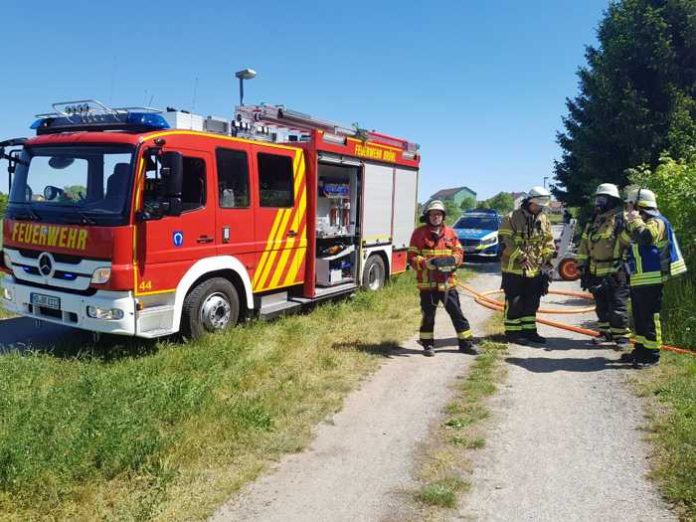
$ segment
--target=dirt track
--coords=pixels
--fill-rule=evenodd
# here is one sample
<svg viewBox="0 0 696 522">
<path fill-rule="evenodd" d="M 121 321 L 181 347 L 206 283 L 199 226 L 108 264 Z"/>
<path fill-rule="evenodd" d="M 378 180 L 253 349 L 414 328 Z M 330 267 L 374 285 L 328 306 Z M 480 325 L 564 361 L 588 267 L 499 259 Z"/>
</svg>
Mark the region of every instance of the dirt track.
<svg viewBox="0 0 696 522">
<path fill-rule="evenodd" d="M 493 401 L 493 414 L 487 446 L 476 458 L 472 492 L 464 496 L 458 510 L 452 511 L 452 520 L 665 520 L 674 518 L 645 477 L 647 448 L 638 429 L 643 421 L 639 402 L 624 385 L 624 366 L 613 362 L 618 353 L 588 346 L 581 336 L 565 332 L 542 330 L 551 339 L 547 350 L 512 345 L 507 362 L 509 373 L 506 386 Z M 417 445 L 427 437 L 430 425 L 436 423 L 449 396 L 448 383 L 463 373 L 472 358 L 456 353 L 453 330 L 443 310 L 439 310 L 435 336 L 443 340 L 436 358 L 424 358 L 414 339 L 405 343 L 363 387 L 349 396 L 342 411 L 317 428 L 315 440 L 307 451 L 284 458 L 273 471 L 242 490 L 213 516 L 213 521 L 366 521 L 415 519 L 405 492 L 418 486 L 411 476 Z M 462 294 L 462 305 L 475 331 L 481 332 L 490 313 Z M 479 290 L 497 289 L 499 278 L 487 265 L 471 284 Z M 566 316 L 576 324 L 584 318 Z"/>
<path fill-rule="evenodd" d="M 608 347 L 593 347 L 585 336 L 542 326 L 541 333 L 550 339 L 546 349 L 512 345 L 507 359 L 508 373 L 505 388 L 492 400 L 493 417 L 486 447 L 477 458 L 472 491 L 461 500 L 459 520 L 613 520 L 638 521 L 675 519 L 646 477 L 648 448 L 639 429 L 644 423 L 640 400 L 633 396 L 626 383 L 625 374 L 633 371 L 630 366 L 618 362 L 619 354 Z M 593 314 L 550 317 L 556 320 L 578 324 L 594 320 Z M 555 283 L 554 289 L 578 289 L 573 283 Z"/>
</svg>

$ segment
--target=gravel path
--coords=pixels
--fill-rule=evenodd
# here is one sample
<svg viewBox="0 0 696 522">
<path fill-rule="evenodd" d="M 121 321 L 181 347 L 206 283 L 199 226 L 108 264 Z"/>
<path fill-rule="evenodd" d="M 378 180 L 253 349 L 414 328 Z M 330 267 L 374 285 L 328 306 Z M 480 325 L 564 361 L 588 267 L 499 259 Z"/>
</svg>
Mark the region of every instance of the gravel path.
<svg viewBox="0 0 696 522">
<path fill-rule="evenodd" d="M 450 395 L 449 384 L 466 369 L 472 358 L 457 352 L 453 329 L 444 309 L 440 308 L 437 315 L 436 336 L 439 340 L 436 357 L 425 358 L 414 338 L 408 341 L 386 361 L 374 376 L 346 399 L 343 409 L 330 420 L 317 428 L 315 439 L 307 451 L 284 458 L 272 473 L 261 478 L 244 489 L 213 516 L 213 521 L 371 521 L 387 519 L 398 520 L 408 515 L 403 490 L 417 486 L 411 476 L 413 461 L 419 442 L 427 437 L 429 427 L 437 418 Z M 476 333 L 480 333 L 491 312 L 478 306 L 468 297 L 462 295 L 462 306 Z M 499 277 L 489 273 L 477 276 L 472 283 L 481 288 L 494 288 L 499 282 Z"/>
<path fill-rule="evenodd" d="M 619 354 L 608 348 L 598 348 L 587 344 L 588 337 L 543 326 L 540 333 L 549 337 L 548 349 L 541 349 L 512 345 L 507 359 L 508 375 L 504 389 L 493 400 L 492 430 L 487 437 L 487 445 L 477 459 L 471 492 L 463 498 L 457 520 L 637 521 L 672 520 L 677 519 L 661 500 L 654 486 L 646 478 L 648 449 L 639 429 L 644 422 L 640 401 L 631 392 L 625 382 L 626 372 L 635 371 L 617 361 Z M 595 319 L 592 314 L 553 318 L 575 324 Z M 575 284 L 557 283 L 552 288 L 578 290 Z"/>
<path fill-rule="evenodd" d="M 504 387 L 491 401 L 492 415 L 486 448 L 475 454 L 473 487 L 450 518 L 458 520 L 627 521 L 676 520 L 646 477 L 648 448 L 639 429 L 644 422 L 640 402 L 625 385 L 625 373 L 632 370 L 617 362 L 618 354 L 610 349 L 590 346 L 584 336 L 543 327 L 540 332 L 550 338 L 546 349 L 511 346 L 506 362 L 509 371 Z M 442 339 L 437 357 L 424 358 L 414 338 L 403 344 L 368 382 L 347 398 L 343 410 L 317 428 L 315 440 L 307 451 L 283 458 L 269 474 L 252 483 L 216 512 L 213 521 L 375 521 L 415 519 L 403 492 L 418 487 L 411 475 L 419 443 L 427 438 L 429 427 L 436 423 L 450 394 L 448 385 L 466 369 L 472 358 L 456 353 L 452 327 L 444 311 L 439 310 L 435 336 Z M 477 334 L 482 332 L 490 313 L 462 294 L 462 305 Z M 480 265 L 471 285 L 480 290 L 497 289 L 500 280 L 491 265 Z M 578 324 L 595 319 L 591 313 L 583 316 L 562 316 L 555 319 Z M 555 284 L 555 289 L 577 289 L 577 285 Z"/>
</svg>

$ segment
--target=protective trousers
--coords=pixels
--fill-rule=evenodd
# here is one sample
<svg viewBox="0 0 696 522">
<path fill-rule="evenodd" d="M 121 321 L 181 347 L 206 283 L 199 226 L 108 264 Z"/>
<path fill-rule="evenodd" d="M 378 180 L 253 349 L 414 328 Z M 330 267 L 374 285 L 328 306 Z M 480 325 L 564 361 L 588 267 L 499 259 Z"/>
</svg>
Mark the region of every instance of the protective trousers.
<svg viewBox="0 0 696 522">
<path fill-rule="evenodd" d="M 599 331 L 608 339 L 628 341 L 630 331 L 628 327 L 628 311 L 627 304 L 630 292 L 627 282 L 616 274 L 612 274 L 603 277 L 593 276 L 589 282 L 590 290 L 594 297 Z"/>
<path fill-rule="evenodd" d="M 430 291 L 422 291 L 420 294 L 420 300 L 422 315 L 422 319 L 420 329 L 420 341 L 423 346 L 432 346 L 434 342 L 434 326 L 437 307 L 439 302 L 443 303 L 447 312 L 451 319 L 459 341 L 470 339 L 473 335 L 468 321 L 464 316 L 461 309 L 459 294 L 456 289 L 452 289 L 446 292 Z"/>
<path fill-rule="evenodd" d="M 504 321 L 506 337 L 514 339 L 537 333 L 536 320 L 536 314 L 540 304 L 544 284 L 542 275 L 534 277 L 525 277 L 510 273 L 503 273 L 501 286 L 505 294 L 505 314 Z"/>
<path fill-rule="evenodd" d="M 637 360 L 658 361 L 660 356 L 659 350 L 662 345 L 662 337 L 660 313 L 662 305 L 663 284 L 631 287 L 631 296 L 633 323 L 635 342 L 635 353 Z"/>
</svg>

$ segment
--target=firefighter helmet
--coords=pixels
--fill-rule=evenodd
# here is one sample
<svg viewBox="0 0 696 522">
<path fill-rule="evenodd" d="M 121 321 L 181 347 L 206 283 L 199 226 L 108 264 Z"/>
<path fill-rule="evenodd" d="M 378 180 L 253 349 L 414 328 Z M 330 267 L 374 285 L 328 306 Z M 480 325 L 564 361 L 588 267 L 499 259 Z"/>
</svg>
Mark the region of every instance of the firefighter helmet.
<svg viewBox="0 0 696 522">
<path fill-rule="evenodd" d="M 618 199 L 621 199 L 618 188 L 615 184 L 609 183 L 601 183 L 597 188 L 595 192 L 595 196 L 603 195 Z"/>
<path fill-rule="evenodd" d="M 636 202 L 637 206 L 641 208 L 648 209 L 656 210 L 657 208 L 656 197 L 653 191 L 646 189 L 640 189 L 637 191 Z"/>
<path fill-rule="evenodd" d="M 535 186 L 530 189 L 528 196 L 528 201 L 536 204 L 542 207 L 546 207 L 550 202 L 551 198 L 551 194 L 545 187 L 539 186 Z"/>
<path fill-rule="evenodd" d="M 424 215 L 427 215 L 431 211 L 439 211 L 446 215 L 446 210 L 444 205 L 441 200 L 433 200 L 427 204 L 424 211 Z"/>
</svg>

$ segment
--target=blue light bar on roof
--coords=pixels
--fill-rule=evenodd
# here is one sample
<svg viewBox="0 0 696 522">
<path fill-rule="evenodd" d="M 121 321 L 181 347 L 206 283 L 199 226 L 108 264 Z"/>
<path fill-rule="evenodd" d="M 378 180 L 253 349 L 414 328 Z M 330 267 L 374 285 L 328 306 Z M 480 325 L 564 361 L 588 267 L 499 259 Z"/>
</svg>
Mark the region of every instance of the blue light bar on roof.
<svg viewBox="0 0 696 522">
<path fill-rule="evenodd" d="M 68 116 L 59 115 L 39 118 L 30 126 L 40 134 L 46 134 L 76 131 L 90 131 L 119 130 L 135 132 L 144 132 L 154 130 L 169 129 L 170 125 L 162 115 L 151 112 L 130 112 L 125 112 L 101 114 L 72 114 Z"/>
</svg>

